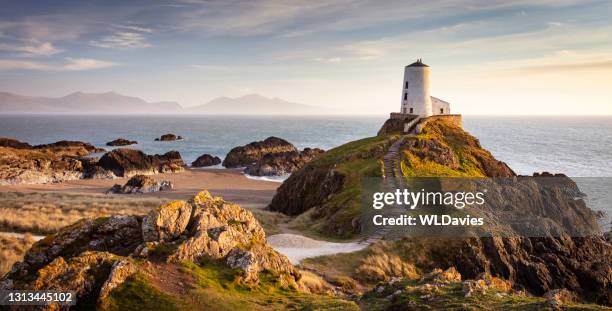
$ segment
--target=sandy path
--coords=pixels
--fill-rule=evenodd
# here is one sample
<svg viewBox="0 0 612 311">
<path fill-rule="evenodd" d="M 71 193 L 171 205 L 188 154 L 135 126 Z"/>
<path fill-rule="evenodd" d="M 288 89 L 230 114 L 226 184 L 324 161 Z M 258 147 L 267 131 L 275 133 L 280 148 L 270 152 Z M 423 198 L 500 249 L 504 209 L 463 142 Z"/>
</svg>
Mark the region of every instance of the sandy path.
<svg viewBox="0 0 612 311">
<path fill-rule="evenodd" d="M 135 195 L 131 193 L 130 197 L 140 196 L 145 197 L 156 197 L 172 199 L 187 199 L 199 191 L 205 189 L 216 195 L 222 196 L 228 201 L 234 202 L 248 208 L 263 208 L 270 202 L 276 190 L 280 183 L 276 182 L 249 179 L 243 175 L 240 169 L 186 169 L 184 172 L 152 175 L 156 180 L 170 180 L 176 188 L 171 191 Z M 114 184 L 124 184 L 128 178 L 119 178 L 114 180 L 92 179 L 76 180 L 53 184 L 11 185 L 0 186 L 0 192 L 65 192 L 83 194 L 103 194 Z"/>
<path fill-rule="evenodd" d="M 292 264 L 298 264 L 303 259 L 333 254 L 354 252 L 363 249 L 369 245 L 365 243 L 350 242 L 346 243 L 336 243 L 316 240 L 300 235 L 288 233 L 284 233 L 282 234 L 272 235 L 267 238 L 268 243 L 276 250 L 280 253 L 288 257 Z"/>
</svg>

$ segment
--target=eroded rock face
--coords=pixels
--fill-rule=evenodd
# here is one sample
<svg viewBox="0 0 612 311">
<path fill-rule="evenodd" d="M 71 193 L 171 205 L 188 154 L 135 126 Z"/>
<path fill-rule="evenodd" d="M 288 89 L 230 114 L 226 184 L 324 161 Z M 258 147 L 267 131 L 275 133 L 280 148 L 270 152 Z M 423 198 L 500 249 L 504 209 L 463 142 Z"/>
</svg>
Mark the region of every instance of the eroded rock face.
<svg viewBox="0 0 612 311">
<path fill-rule="evenodd" d="M 175 201 L 159 207 L 145 216 L 113 216 L 108 218 L 84 219 L 36 243 L 26 254 L 23 262 L 16 263 L 11 271 L 0 282 L 1 289 L 44 289 L 71 290 L 77 293 L 78 303 L 98 303 L 98 307 L 104 307 L 111 292 L 133 274 L 147 268 L 154 261 L 164 260 L 170 263 L 178 263 L 186 260 L 199 263 L 203 260 L 215 260 L 243 272 L 239 279 L 243 282 L 258 283 L 260 272 L 267 271 L 276 276 L 281 284 L 299 287 L 300 272 L 294 268 L 286 257 L 278 253 L 266 243 L 264 231 L 250 212 L 203 191 L 189 201 Z M 50 310 L 57 306 L 48 306 L 41 309 Z"/>
<path fill-rule="evenodd" d="M 253 142 L 243 146 L 233 148 L 226 156 L 222 163 L 224 167 L 231 168 L 240 167 L 244 167 L 255 163 L 267 154 L 271 154 L 287 152 L 295 152 L 298 150 L 292 144 L 280 138 L 274 137 L 268 137 L 263 141 Z"/>
<path fill-rule="evenodd" d="M 206 167 L 221 164 L 221 160 L 219 157 L 210 155 L 211 154 L 204 154 L 200 156 L 194 161 L 191 164 L 192 167 Z"/>
<path fill-rule="evenodd" d="M 146 193 L 162 191 L 168 191 L 173 189 L 173 184 L 169 181 L 161 180 L 163 181 L 158 181 L 152 177 L 145 175 L 135 175 L 128 180 L 125 185 L 116 184 L 108 190 L 108 193 L 122 194 L 141 193 Z"/>
<path fill-rule="evenodd" d="M 169 241 L 178 238 L 185 230 L 190 220 L 192 212 L 192 206 L 184 201 L 175 201 L 164 205 L 152 211 L 143 219 L 142 228 L 143 239 L 145 242 L 162 241 Z"/>
<path fill-rule="evenodd" d="M 140 174 L 147 175 L 159 173 L 176 172 L 180 172 L 184 170 L 184 163 L 180 155 L 177 151 L 171 151 L 161 155 L 148 155 L 139 150 L 123 148 L 119 148 L 106 153 L 98 161 L 97 166 L 112 172 L 117 176 L 124 177 L 129 177 Z"/>
<path fill-rule="evenodd" d="M 316 148 L 312 149 L 310 148 L 306 148 L 300 152 L 296 151 L 266 154 L 254 164 L 250 165 L 245 169 L 245 173 L 255 176 L 278 176 L 287 175 L 293 173 L 324 152 L 323 150 Z"/>
<path fill-rule="evenodd" d="M 131 140 L 130 140 L 122 138 L 119 138 L 112 141 L 106 143 L 107 146 L 124 146 L 136 144 L 139 142 Z"/>
</svg>

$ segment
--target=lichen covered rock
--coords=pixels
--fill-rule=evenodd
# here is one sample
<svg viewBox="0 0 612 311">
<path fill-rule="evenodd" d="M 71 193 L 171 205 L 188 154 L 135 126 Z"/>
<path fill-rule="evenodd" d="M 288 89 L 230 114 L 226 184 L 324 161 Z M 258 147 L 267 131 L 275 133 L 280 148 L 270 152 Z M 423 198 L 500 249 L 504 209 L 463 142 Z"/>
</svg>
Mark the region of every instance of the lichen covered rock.
<svg viewBox="0 0 612 311">
<path fill-rule="evenodd" d="M 180 236 L 185 230 L 190 220 L 192 210 L 192 206 L 185 201 L 175 201 L 166 204 L 152 211 L 143 219 L 142 228 L 143 239 L 145 242 L 158 241 L 165 241 L 174 239 Z"/>
<path fill-rule="evenodd" d="M 173 184 L 169 181 L 161 180 L 163 181 L 158 181 L 152 177 L 145 175 L 135 175 L 128 180 L 125 185 L 116 184 L 108 190 L 108 193 L 124 194 L 139 193 L 146 193 L 162 191 L 168 191 L 173 189 Z"/>
</svg>

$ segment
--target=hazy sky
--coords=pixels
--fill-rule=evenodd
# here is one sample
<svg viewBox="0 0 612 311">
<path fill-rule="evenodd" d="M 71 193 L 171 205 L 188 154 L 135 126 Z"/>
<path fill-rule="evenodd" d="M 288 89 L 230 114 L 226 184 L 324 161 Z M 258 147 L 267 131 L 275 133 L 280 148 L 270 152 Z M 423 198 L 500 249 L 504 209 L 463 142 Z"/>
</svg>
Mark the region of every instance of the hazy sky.
<svg viewBox="0 0 612 311">
<path fill-rule="evenodd" d="M 28 95 L 62 96 L 75 91 L 96 92 L 114 91 L 152 101 L 176 101 L 185 106 L 200 104 L 219 96 L 237 96 L 254 93 L 300 103 L 330 107 L 349 113 L 378 113 L 399 110 L 404 66 L 419 58 L 432 67 L 432 94 L 450 102 L 453 112 L 468 114 L 612 114 L 612 1 L 553 0 L 533 1 L 482 0 L 402 1 L 329 0 L 279 1 L 11 1 L 3 0 L 0 10 L 0 90 Z"/>
</svg>

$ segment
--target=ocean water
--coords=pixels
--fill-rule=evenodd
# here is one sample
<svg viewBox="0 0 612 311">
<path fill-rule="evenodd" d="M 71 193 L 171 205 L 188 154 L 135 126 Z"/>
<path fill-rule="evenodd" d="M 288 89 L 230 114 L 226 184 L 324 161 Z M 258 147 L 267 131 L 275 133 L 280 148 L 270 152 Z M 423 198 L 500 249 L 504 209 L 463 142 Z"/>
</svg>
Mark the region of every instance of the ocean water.
<svg viewBox="0 0 612 311">
<path fill-rule="evenodd" d="M 64 139 L 85 141 L 107 149 L 104 143 L 120 137 L 139 141 L 137 145 L 129 146 L 150 153 L 164 153 L 170 150 L 178 150 L 188 164 L 204 152 L 223 158 L 231 148 L 271 136 L 277 136 L 288 140 L 299 148 L 318 147 L 326 150 L 350 141 L 375 135 L 387 116 L 347 117 L 273 117 L 191 116 L 16 116 L 0 115 L 0 137 L 11 137 L 34 144 L 48 143 Z M 589 191 L 589 206 L 608 212 L 608 217 L 601 222 L 609 227 L 609 216 L 612 212 L 611 198 L 612 189 L 612 117 L 523 117 L 463 116 L 464 128 L 479 139 L 483 147 L 489 150 L 498 159 L 506 162 L 517 174 L 528 175 L 540 171 L 561 172 L 571 177 L 588 177 L 575 179 L 581 187 Z M 167 133 L 173 133 L 183 136 L 186 140 L 170 142 L 154 142 L 155 138 Z"/>
</svg>

